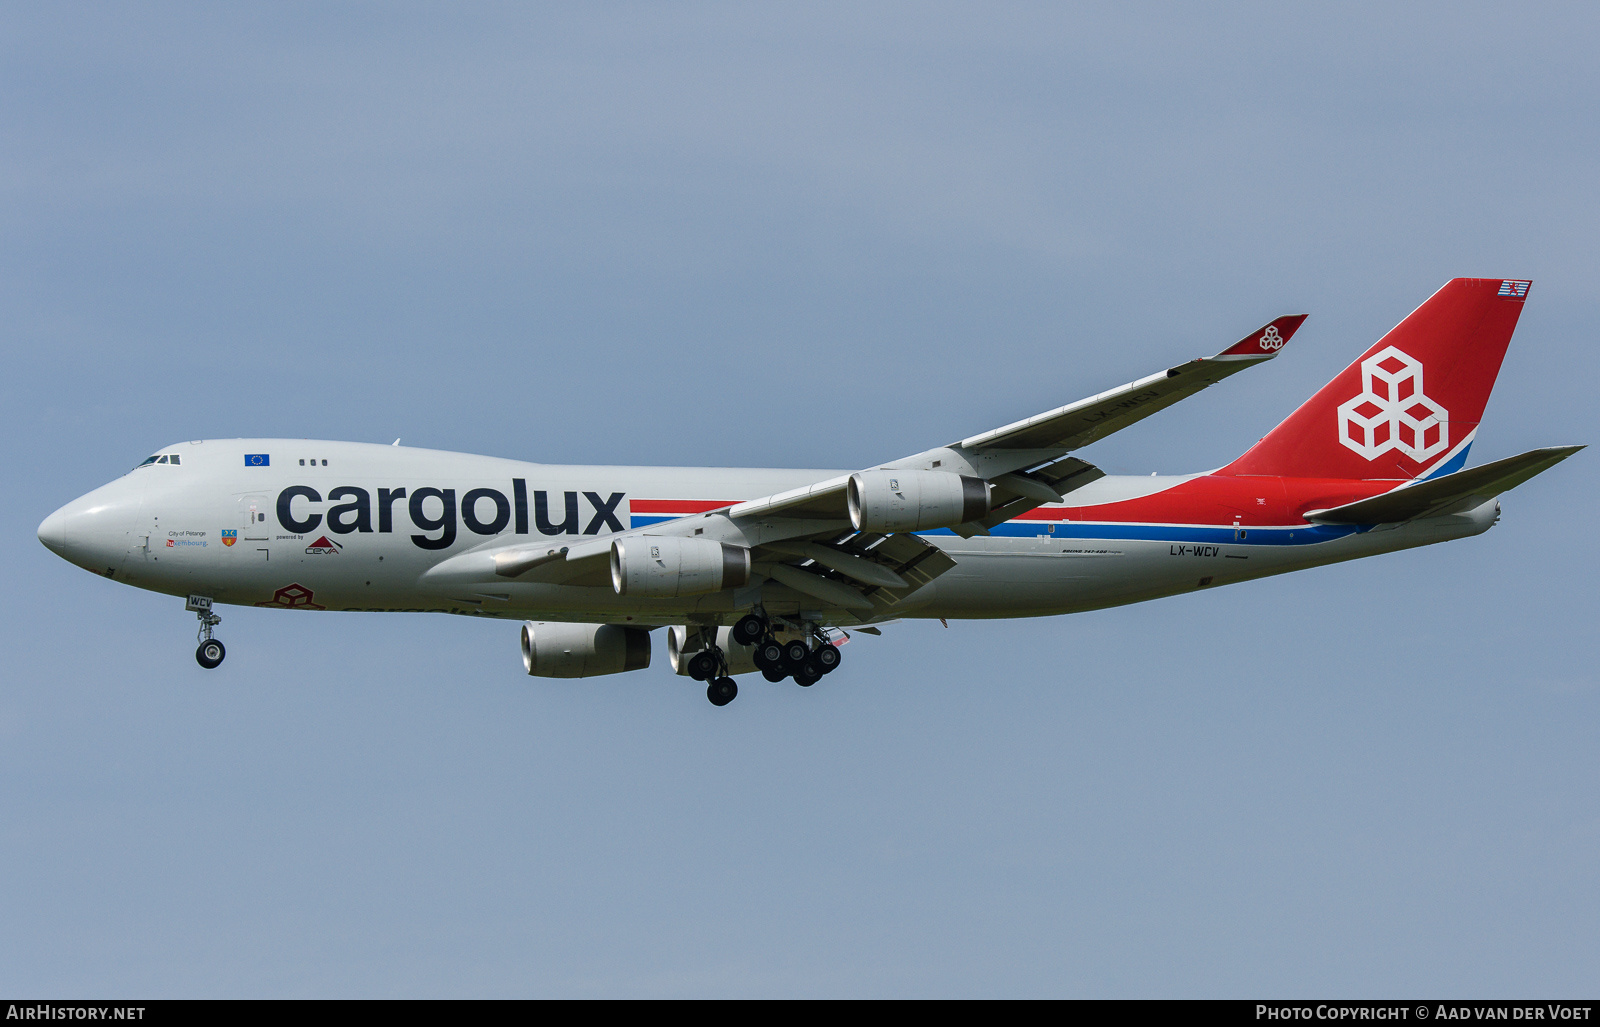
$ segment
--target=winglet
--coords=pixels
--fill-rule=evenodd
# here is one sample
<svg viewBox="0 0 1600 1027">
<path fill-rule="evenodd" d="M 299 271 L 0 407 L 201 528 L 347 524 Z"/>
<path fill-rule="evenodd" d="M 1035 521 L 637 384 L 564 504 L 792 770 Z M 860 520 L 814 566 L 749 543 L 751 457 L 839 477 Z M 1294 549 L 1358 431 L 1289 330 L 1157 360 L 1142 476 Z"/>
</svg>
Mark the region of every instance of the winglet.
<svg viewBox="0 0 1600 1027">
<path fill-rule="evenodd" d="M 1275 356 L 1295 333 L 1309 315 L 1300 314 L 1280 317 L 1261 327 L 1218 355 L 1213 359 L 1269 359 Z"/>
</svg>

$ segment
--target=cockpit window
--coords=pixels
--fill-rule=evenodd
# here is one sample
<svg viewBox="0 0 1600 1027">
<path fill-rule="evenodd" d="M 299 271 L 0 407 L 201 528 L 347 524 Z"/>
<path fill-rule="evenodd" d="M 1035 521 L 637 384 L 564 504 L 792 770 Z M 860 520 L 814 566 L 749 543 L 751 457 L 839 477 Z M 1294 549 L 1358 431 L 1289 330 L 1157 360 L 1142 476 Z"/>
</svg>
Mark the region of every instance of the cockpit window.
<svg viewBox="0 0 1600 1027">
<path fill-rule="evenodd" d="M 144 460 L 137 466 L 142 467 L 156 463 L 159 455 L 152 455 Z"/>
<path fill-rule="evenodd" d="M 135 469 L 154 464 L 164 464 L 177 465 L 181 463 L 180 455 L 176 454 L 157 454 L 149 457 L 139 463 Z"/>
<path fill-rule="evenodd" d="M 181 462 L 179 454 L 172 454 L 169 458 L 169 463 L 173 465 L 177 465 Z"/>
<path fill-rule="evenodd" d="M 162 455 L 155 461 L 159 464 L 164 464 L 168 463 L 168 458 L 166 455 Z"/>
</svg>

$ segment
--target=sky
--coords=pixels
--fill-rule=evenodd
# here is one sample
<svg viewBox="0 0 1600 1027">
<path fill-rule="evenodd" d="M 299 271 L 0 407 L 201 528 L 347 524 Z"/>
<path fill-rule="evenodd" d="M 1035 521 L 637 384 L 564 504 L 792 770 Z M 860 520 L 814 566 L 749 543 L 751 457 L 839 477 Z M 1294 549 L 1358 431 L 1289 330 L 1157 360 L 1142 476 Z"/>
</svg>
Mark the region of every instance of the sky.
<svg viewBox="0 0 1600 1027">
<path fill-rule="evenodd" d="M 1110 473 L 1197 472 L 1234 458 L 1450 277 L 1526 277 L 1535 283 L 1472 453 L 1475 464 L 1545 445 L 1596 442 L 1600 10 L 1589 4 L 971 4 L 243 5 L 17 3 L 0 7 L 0 428 L 7 439 L 0 570 L 0 992 L 41 996 L 986 997 L 1592 996 L 1600 979 L 1600 698 L 1592 564 L 1567 546 L 1600 497 L 1591 451 L 1502 496 L 1502 522 L 1478 538 L 1118 609 L 1039 620 L 898 624 L 847 645 L 842 669 L 811 690 L 754 681 L 722 710 L 666 667 L 575 682 L 523 675 L 515 625 L 441 616 L 221 609 L 227 664 L 201 671 L 183 603 L 84 574 L 37 544 L 43 516 L 174 441 L 271 435 L 405 444 L 547 462 L 860 468 L 997 426 L 1224 347 L 1278 314 L 1312 314 L 1283 355 L 1081 452 Z"/>
</svg>

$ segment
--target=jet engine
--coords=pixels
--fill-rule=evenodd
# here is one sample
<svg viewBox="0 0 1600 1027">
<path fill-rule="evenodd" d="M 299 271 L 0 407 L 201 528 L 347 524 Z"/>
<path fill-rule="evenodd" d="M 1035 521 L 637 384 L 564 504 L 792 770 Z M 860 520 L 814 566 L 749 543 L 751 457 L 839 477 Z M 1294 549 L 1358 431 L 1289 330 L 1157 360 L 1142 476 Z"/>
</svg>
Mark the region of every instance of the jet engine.
<svg viewBox="0 0 1600 1027">
<path fill-rule="evenodd" d="M 733 640 L 731 627 L 725 626 L 716 628 L 716 644 L 725 654 L 729 676 L 757 671 L 754 661 L 755 645 L 741 645 Z M 667 644 L 669 662 L 677 675 L 689 675 L 688 664 L 691 657 L 702 648 L 697 637 L 691 635 L 689 627 L 674 626 L 668 629 Z"/>
<path fill-rule="evenodd" d="M 556 678 L 573 678 L 604 675 L 642 669 L 650 666 L 651 644 L 648 631 L 640 628 L 601 624 L 527 621 L 521 629 L 521 643 L 524 665 L 529 675 Z"/>
<path fill-rule="evenodd" d="M 702 538 L 666 536 L 643 536 L 614 541 L 610 555 L 611 574 L 615 593 L 632 597 L 671 598 L 711 593 L 748 584 L 751 576 L 750 549 Z"/>
<path fill-rule="evenodd" d="M 925 470 L 870 470 L 851 474 L 847 488 L 847 502 L 851 522 L 858 531 L 899 532 L 951 527 L 983 517 L 990 510 L 990 486 L 986 480 L 945 471 Z"/>
</svg>

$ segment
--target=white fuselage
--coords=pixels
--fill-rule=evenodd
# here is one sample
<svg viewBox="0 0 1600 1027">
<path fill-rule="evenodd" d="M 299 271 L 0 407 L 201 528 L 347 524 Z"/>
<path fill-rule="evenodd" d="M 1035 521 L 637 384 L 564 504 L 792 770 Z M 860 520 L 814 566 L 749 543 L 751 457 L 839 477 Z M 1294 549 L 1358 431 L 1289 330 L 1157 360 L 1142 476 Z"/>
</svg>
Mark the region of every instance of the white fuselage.
<svg viewBox="0 0 1600 1027">
<path fill-rule="evenodd" d="M 452 576 L 438 571 L 445 560 L 518 541 L 570 544 L 803 486 L 844 472 L 819 470 L 549 465 L 395 446 L 297 440 L 210 440 L 167 447 L 180 462 L 145 465 L 65 506 L 41 526 L 40 539 L 71 562 L 130 585 L 173 595 L 205 594 L 219 603 L 327 610 L 428 611 L 501 617 L 651 625 L 724 621 L 755 598 L 775 612 L 801 613 L 817 604 L 768 581 L 759 595 L 731 592 L 677 599 L 643 599 L 618 595 L 604 576 L 556 583 Z M 956 566 L 900 603 L 893 616 L 966 618 L 1051 615 L 1111 606 L 1480 533 L 1494 523 L 1499 507 L 1491 501 L 1466 514 L 1371 530 L 1327 530 L 1299 521 L 1241 531 L 1227 524 L 1095 520 L 1084 511 L 1159 493 L 1194 477 L 1105 477 L 1070 494 L 1068 502 L 998 526 L 990 535 L 963 539 L 944 530 L 923 535 L 956 560 Z M 247 466 L 249 455 L 266 456 L 265 465 Z"/>
</svg>

